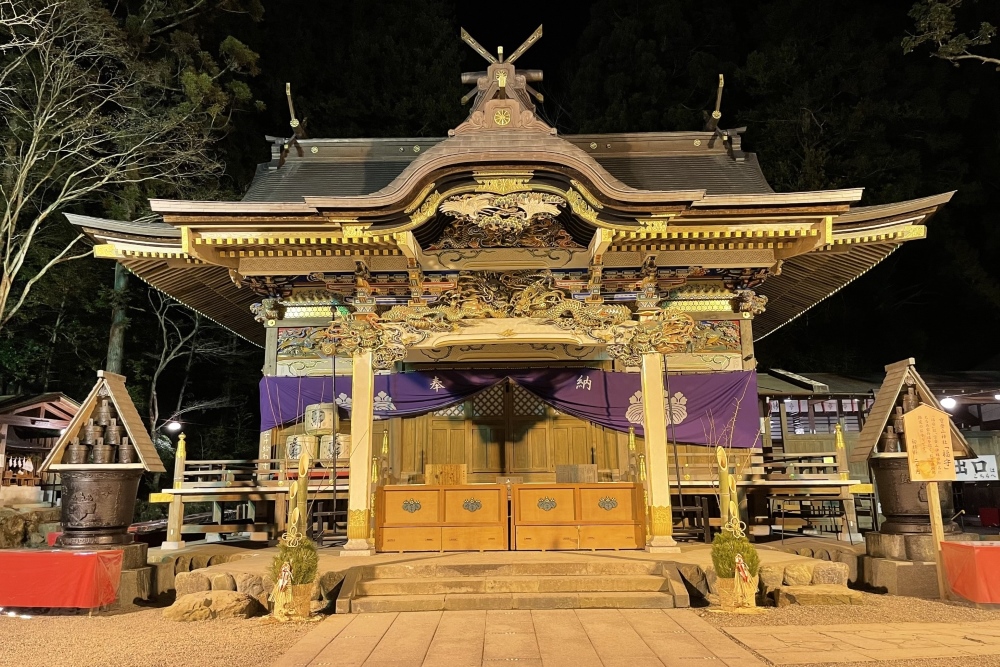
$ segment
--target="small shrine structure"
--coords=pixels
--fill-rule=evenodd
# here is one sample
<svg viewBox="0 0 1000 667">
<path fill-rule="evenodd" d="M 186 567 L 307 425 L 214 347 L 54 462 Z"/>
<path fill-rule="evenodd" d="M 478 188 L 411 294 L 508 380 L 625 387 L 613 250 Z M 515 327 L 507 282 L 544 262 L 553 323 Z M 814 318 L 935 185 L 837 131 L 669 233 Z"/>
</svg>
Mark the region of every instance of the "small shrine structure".
<svg viewBox="0 0 1000 667">
<path fill-rule="evenodd" d="M 719 108 L 701 131 L 561 135 L 539 116 L 533 102 L 541 71 L 518 68 L 518 59 L 541 35 L 541 28 L 513 53 L 493 55 L 463 32 L 463 38 L 487 61 L 485 71 L 464 74 L 472 106 L 468 118 L 442 138 L 308 138 L 294 117 L 292 138 L 271 138 L 272 152 L 241 201 L 151 200 L 160 223 L 68 217 L 95 242 L 95 255 L 120 262 L 144 281 L 262 348 L 260 468 L 253 491 L 258 499 L 285 483 L 278 463 L 319 433 L 332 436 L 317 458 L 339 461 L 347 482 L 347 553 L 370 553 L 372 541 L 392 551 L 497 548 L 672 548 L 677 489 L 715 494 L 715 445 L 739 451 L 741 493 L 802 488 L 800 480 L 760 480 L 751 463 L 761 453 L 753 341 L 773 332 L 868 271 L 905 243 L 926 237 L 926 221 L 953 193 L 876 206 L 860 206 L 862 188 L 778 194 L 768 185 L 755 155 L 741 148 L 743 128 L 721 129 Z M 838 495 L 858 480 L 838 479 L 805 482 L 814 492 Z M 305 419 L 308 406 L 318 406 L 316 429 Z"/>
</svg>

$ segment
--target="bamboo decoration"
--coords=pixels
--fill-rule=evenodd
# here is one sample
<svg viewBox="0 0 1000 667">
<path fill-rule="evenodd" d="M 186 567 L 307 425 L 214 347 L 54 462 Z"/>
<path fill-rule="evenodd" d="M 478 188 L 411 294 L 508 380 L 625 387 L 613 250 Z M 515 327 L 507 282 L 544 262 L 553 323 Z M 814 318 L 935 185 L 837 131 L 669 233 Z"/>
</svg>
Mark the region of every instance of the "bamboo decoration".
<svg viewBox="0 0 1000 667">
<path fill-rule="evenodd" d="M 298 533 L 305 534 L 308 510 L 307 505 L 310 462 L 308 452 L 303 448 L 298 461 L 298 478 L 289 488 L 289 505 L 288 526 L 294 526 Z"/>
<path fill-rule="evenodd" d="M 732 496 L 730 483 L 733 478 L 730 475 L 728 459 L 725 449 L 718 445 L 716 452 L 718 466 L 719 486 L 720 499 L 719 497 L 721 521 L 725 526 L 729 519 L 730 504 Z"/>
</svg>

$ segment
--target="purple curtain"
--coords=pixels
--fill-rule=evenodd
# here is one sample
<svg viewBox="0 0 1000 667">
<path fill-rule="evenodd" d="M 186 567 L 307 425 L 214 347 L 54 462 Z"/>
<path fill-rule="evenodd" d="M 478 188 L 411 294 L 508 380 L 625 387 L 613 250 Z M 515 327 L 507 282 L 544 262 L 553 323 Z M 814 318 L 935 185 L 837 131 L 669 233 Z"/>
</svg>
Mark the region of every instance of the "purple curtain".
<svg viewBox="0 0 1000 667">
<path fill-rule="evenodd" d="M 374 414 L 376 418 L 414 416 L 446 407 L 508 378 L 516 382 L 559 411 L 620 431 L 634 427 L 637 435 L 643 435 L 643 412 L 640 375 L 636 373 L 620 373 L 589 369 L 527 369 L 523 370 L 424 371 L 375 376 Z M 748 371 L 668 376 L 668 438 L 684 443 L 746 448 L 755 445 L 760 434 L 755 373 Z M 288 378 L 266 377 L 261 382 L 261 430 L 298 420 L 308 404 L 332 401 L 333 378 Z M 337 377 L 337 403 L 349 411 L 351 405 L 351 378 Z"/>
</svg>

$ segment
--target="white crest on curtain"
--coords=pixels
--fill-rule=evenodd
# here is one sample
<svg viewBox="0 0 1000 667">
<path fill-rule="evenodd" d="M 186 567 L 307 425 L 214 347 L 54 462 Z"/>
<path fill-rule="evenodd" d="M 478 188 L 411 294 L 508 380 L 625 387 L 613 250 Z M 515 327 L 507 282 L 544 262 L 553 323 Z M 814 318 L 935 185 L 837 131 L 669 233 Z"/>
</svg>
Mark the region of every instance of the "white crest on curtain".
<svg viewBox="0 0 1000 667">
<path fill-rule="evenodd" d="M 336 397 L 335 401 L 338 406 L 342 407 L 347 410 L 351 410 L 352 404 L 352 398 L 345 393 L 341 393 Z"/>
<path fill-rule="evenodd" d="M 668 396 L 668 392 L 664 391 L 667 407 L 667 423 L 676 425 L 681 423 L 687 418 L 688 414 L 686 405 L 688 400 L 681 392 L 675 392 L 673 396 Z M 644 416 L 644 409 L 642 401 L 642 391 L 638 389 L 629 399 L 630 404 L 625 413 L 626 420 L 630 423 L 642 424 Z"/>
<path fill-rule="evenodd" d="M 373 411 L 392 411 L 396 410 L 391 397 L 384 391 L 380 391 L 373 399 Z"/>
</svg>

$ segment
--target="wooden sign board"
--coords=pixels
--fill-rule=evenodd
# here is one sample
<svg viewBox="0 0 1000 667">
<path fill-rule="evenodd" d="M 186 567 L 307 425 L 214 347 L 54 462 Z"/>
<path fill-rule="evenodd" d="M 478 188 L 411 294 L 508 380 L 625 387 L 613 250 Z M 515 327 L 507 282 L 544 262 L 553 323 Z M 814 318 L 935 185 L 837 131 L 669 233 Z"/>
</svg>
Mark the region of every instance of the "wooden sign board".
<svg viewBox="0 0 1000 667">
<path fill-rule="evenodd" d="M 905 441 L 908 456 L 910 479 L 915 482 L 946 481 L 954 481 L 956 477 L 951 435 L 951 422 L 949 414 L 925 404 L 921 404 L 903 416 Z"/>
</svg>

